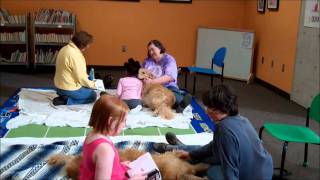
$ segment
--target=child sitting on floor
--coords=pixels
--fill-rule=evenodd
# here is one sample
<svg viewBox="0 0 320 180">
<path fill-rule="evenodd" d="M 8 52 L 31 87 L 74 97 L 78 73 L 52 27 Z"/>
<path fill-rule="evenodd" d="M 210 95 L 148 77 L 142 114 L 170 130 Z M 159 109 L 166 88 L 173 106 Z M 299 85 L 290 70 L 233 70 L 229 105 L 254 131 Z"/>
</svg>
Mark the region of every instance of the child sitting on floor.
<svg viewBox="0 0 320 180">
<path fill-rule="evenodd" d="M 80 167 L 80 180 L 103 179 L 111 179 L 119 180 L 128 179 L 127 174 L 127 170 L 130 169 L 129 162 L 120 162 L 119 155 L 114 145 L 108 136 L 115 136 L 120 134 L 122 129 L 125 127 L 126 118 L 127 118 L 128 109 L 127 105 L 116 97 L 108 95 L 103 95 L 96 101 L 93 107 L 92 112 L 90 119 L 89 124 L 93 129 L 87 136 L 83 145 L 83 158 Z M 145 179 L 145 177 L 141 175 L 137 175 L 136 177 L 132 177 L 129 179 Z"/>
<path fill-rule="evenodd" d="M 142 109 L 142 105 L 141 96 L 143 84 L 142 81 L 137 78 L 138 73 L 140 68 L 141 67 L 139 62 L 134 60 L 133 58 L 130 58 L 124 65 L 126 72 L 126 77 L 120 79 L 118 83 L 117 89 L 117 93 L 118 97 L 124 101 L 128 105 L 131 110 L 130 112 L 138 112 Z"/>
</svg>

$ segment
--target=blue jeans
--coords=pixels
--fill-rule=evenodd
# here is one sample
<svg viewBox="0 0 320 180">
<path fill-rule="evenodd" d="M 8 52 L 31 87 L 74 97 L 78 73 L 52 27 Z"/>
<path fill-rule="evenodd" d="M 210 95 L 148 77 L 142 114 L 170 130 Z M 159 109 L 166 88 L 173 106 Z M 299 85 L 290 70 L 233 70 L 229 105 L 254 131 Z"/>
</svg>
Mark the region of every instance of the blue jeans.
<svg viewBox="0 0 320 180">
<path fill-rule="evenodd" d="M 184 95 L 182 91 L 180 91 L 178 87 L 173 86 L 169 86 L 166 88 L 172 91 L 176 99 L 176 101 L 174 107 L 175 107 L 182 102 Z"/>
<path fill-rule="evenodd" d="M 213 180 L 223 180 L 224 178 L 221 168 L 221 166 L 215 162 L 214 163 L 213 157 L 207 157 L 207 158 L 199 162 L 210 164 L 210 166 L 207 172 L 208 179 Z M 201 147 L 200 145 L 176 145 L 175 148 L 177 150 L 183 150 L 189 152 L 197 149 Z"/>
<path fill-rule="evenodd" d="M 221 168 L 223 168 L 219 165 L 212 165 L 212 167 L 211 165 L 207 171 L 207 175 L 208 179 L 213 180 L 224 180 L 224 178 Z"/>
<path fill-rule="evenodd" d="M 141 99 L 130 99 L 126 100 L 122 100 L 128 105 L 129 109 L 133 109 L 139 105 L 142 105 L 142 103 Z"/>
<path fill-rule="evenodd" d="M 84 87 L 79 88 L 81 89 L 71 91 L 67 90 L 64 90 L 56 88 L 57 94 L 60 96 L 67 96 L 67 105 L 82 104 L 86 104 L 94 102 L 96 100 L 97 96 L 95 91 L 91 89 Z"/>
</svg>

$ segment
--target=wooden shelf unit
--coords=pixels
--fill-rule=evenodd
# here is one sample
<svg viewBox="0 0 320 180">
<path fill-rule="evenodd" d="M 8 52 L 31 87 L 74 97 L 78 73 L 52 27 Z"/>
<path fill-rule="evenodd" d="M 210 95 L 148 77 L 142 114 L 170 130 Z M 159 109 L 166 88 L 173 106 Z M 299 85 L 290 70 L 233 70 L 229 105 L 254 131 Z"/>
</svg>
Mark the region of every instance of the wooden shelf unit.
<svg viewBox="0 0 320 180">
<path fill-rule="evenodd" d="M 76 29 L 76 18 L 74 14 L 70 13 L 69 22 L 56 22 L 52 23 L 48 22 L 38 22 L 37 18 L 38 18 L 37 14 L 34 15 L 32 20 L 31 27 L 31 55 L 32 63 L 35 70 L 39 66 L 54 66 L 55 62 L 56 56 L 59 50 L 69 42 L 74 34 Z M 50 15 L 46 14 L 50 17 L 45 19 L 47 19 L 50 21 L 52 14 Z M 52 12 L 53 10 L 47 10 Z"/>
<path fill-rule="evenodd" d="M 0 25 L 0 65 L 3 66 L 9 66 L 7 65 L 14 66 L 26 66 L 28 69 L 30 60 L 29 45 L 28 36 L 29 38 L 29 32 L 30 13 L 28 13 L 24 15 L 24 23 L 15 23 L 13 24 L 9 22 L 1 22 Z"/>
</svg>

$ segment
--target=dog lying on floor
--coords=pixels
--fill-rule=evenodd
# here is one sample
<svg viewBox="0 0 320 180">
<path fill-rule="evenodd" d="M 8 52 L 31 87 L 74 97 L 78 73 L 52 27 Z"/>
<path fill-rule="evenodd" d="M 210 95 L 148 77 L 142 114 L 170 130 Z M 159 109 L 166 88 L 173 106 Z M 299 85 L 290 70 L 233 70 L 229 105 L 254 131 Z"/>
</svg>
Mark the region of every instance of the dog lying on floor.
<svg viewBox="0 0 320 180">
<path fill-rule="evenodd" d="M 171 119 L 175 116 L 172 110 L 172 106 L 174 105 L 176 100 L 174 95 L 173 92 L 159 84 L 144 84 L 142 95 L 142 98 L 143 104 L 150 108 L 151 108 L 156 116 L 160 116 L 162 118 L 167 119 Z M 155 77 L 151 72 L 146 69 L 140 67 L 138 75 L 138 78 L 143 80 L 146 79 L 154 79 Z"/>
<path fill-rule="evenodd" d="M 199 180 L 204 179 L 194 175 L 198 172 L 206 171 L 208 169 L 209 165 L 201 163 L 193 165 L 184 160 L 180 159 L 178 152 L 167 152 L 162 154 L 152 154 L 152 157 L 159 169 L 163 180 L 167 180 L 176 179 L 195 180 Z M 76 156 L 70 155 L 59 154 L 51 156 L 48 160 L 48 165 L 58 165 L 65 164 L 65 168 L 66 172 L 69 177 L 75 180 L 79 179 L 79 175 L 80 164 L 82 159 L 82 155 L 74 155 Z M 132 161 L 136 159 L 140 156 L 144 154 L 145 152 L 132 149 L 127 149 L 123 150 L 119 150 L 120 161 Z"/>
</svg>

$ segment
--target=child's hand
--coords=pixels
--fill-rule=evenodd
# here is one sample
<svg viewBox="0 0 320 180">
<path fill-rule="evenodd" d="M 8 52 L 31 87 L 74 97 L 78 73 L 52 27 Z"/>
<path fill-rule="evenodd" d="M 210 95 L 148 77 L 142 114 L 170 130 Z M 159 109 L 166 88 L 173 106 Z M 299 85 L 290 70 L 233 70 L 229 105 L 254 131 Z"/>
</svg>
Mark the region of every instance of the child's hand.
<svg viewBox="0 0 320 180">
<path fill-rule="evenodd" d="M 129 169 L 133 168 L 132 167 L 130 163 L 132 162 L 129 161 L 124 161 L 120 163 L 125 166 Z"/>
</svg>

